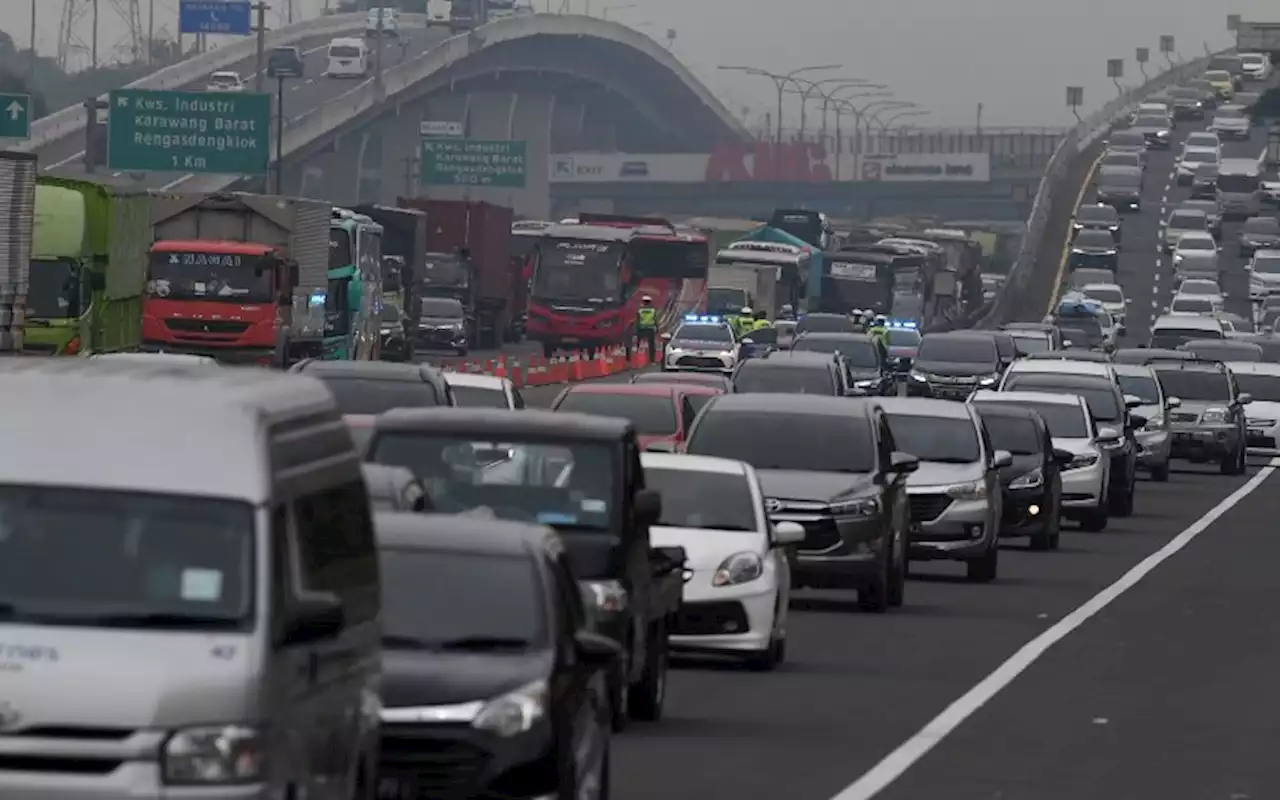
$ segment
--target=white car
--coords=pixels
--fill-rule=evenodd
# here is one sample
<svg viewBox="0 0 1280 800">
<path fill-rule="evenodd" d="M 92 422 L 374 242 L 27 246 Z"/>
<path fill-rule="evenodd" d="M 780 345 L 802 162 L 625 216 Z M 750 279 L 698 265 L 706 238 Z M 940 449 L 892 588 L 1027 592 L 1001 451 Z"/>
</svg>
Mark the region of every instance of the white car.
<svg viewBox="0 0 1280 800">
<path fill-rule="evenodd" d="M 1274 249 L 1262 249 L 1255 252 L 1245 268 L 1249 274 L 1249 292 L 1251 300 L 1258 301 L 1266 297 L 1276 294 L 1280 294 L 1280 250 Z"/>
<path fill-rule="evenodd" d="M 1169 253 L 1173 252 L 1182 236 L 1189 232 L 1209 232 L 1209 218 L 1205 211 L 1198 209 L 1192 209 L 1176 208 L 1165 221 L 1162 239 L 1164 250 Z"/>
<path fill-rule="evenodd" d="M 1241 53 L 1240 57 L 1242 70 L 1246 78 L 1256 81 L 1265 81 L 1270 77 L 1272 70 L 1272 64 L 1269 56 L 1262 53 Z"/>
<path fill-rule="evenodd" d="M 442 373 L 453 397 L 454 405 L 465 408 L 470 407 L 495 408 L 513 410 L 518 410 L 526 407 L 522 397 L 509 379 L 489 375 L 455 372 L 446 372 Z"/>
<path fill-rule="evenodd" d="M 1176 180 L 1179 185 L 1190 185 L 1194 179 L 1196 168 L 1201 165 L 1208 165 L 1217 166 L 1221 158 L 1221 152 L 1220 147 L 1216 149 L 1197 147 L 1186 147 L 1176 163 Z"/>
<path fill-rule="evenodd" d="M 1189 133 L 1184 141 L 1184 152 L 1191 150 L 1212 150 L 1220 154 L 1222 147 L 1221 141 L 1218 135 L 1211 131 L 1197 131 Z"/>
<path fill-rule="evenodd" d="M 1221 311 L 1225 305 L 1226 294 L 1221 288 L 1217 281 L 1204 278 L 1192 278 L 1181 281 L 1176 288 L 1176 295 L 1206 297 Z"/>
<path fill-rule="evenodd" d="M 1187 231 L 1179 239 L 1172 258 L 1175 275 L 1178 280 L 1189 278 L 1210 278 L 1216 280 L 1220 277 L 1219 252 L 1221 248 L 1209 232 Z"/>
<path fill-rule="evenodd" d="M 806 534 L 802 525 L 794 522 L 771 523 L 765 508 L 765 499 L 754 469 L 744 462 L 713 457 L 645 452 L 640 455 L 646 487 L 660 492 L 663 509 L 658 523 L 649 529 L 652 547 L 684 547 L 687 557 L 682 611 L 691 617 L 717 621 L 693 631 L 674 630 L 668 637 L 672 650 L 712 652 L 742 657 L 757 669 L 771 670 L 785 660 L 787 612 L 791 589 L 791 574 L 786 548 L 802 543 Z"/>
<path fill-rule="evenodd" d="M 671 334 L 662 334 L 665 343 L 662 367 L 664 371 L 692 370 L 699 371 L 717 371 L 726 374 L 732 373 L 738 363 L 739 355 L 738 344 L 730 326 L 717 317 L 707 316 L 690 316 Z"/>
<path fill-rule="evenodd" d="M 233 71 L 218 71 L 211 74 L 206 90 L 209 92 L 241 92 L 245 90 L 245 85 L 239 74 Z"/>
<path fill-rule="evenodd" d="M 1221 308 L 1208 296 L 1175 294 L 1168 308 L 1168 312 L 1173 315 L 1180 315 L 1207 316 L 1216 314 Z"/>
<path fill-rule="evenodd" d="M 1237 105 L 1225 105 L 1218 108 L 1213 119 L 1210 124 L 1210 129 L 1219 135 L 1223 139 L 1246 140 L 1250 138 L 1252 123 L 1243 106 Z"/>
<path fill-rule="evenodd" d="M 1246 409 L 1247 451 L 1253 454 L 1276 456 L 1280 455 L 1280 364 L 1265 362 L 1228 362 L 1226 366 L 1234 377 L 1241 392 L 1249 394 L 1253 399 Z"/>
<path fill-rule="evenodd" d="M 380 35 L 386 37 L 399 37 L 399 9 L 387 7 L 374 7 L 367 10 L 366 31 L 367 36 L 375 37 Z"/>
<path fill-rule="evenodd" d="M 1099 303 L 1113 318 L 1118 334 L 1125 334 L 1127 309 L 1130 301 L 1125 297 L 1122 287 L 1114 283 L 1090 283 L 1082 287 L 1080 291 L 1086 297 Z"/>
<path fill-rule="evenodd" d="M 1073 453 L 1072 461 L 1061 468 L 1062 496 L 1062 518 L 1079 522 L 1086 531 L 1102 531 L 1108 526 L 1109 514 L 1110 457 L 1103 448 L 1121 441 L 1121 433 L 1111 428 L 1096 428 L 1085 400 L 1078 395 L 1030 391 L 1002 391 L 979 390 L 970 398 L 970 402 L 980 407 L 987 403 L 1010 403 L 1036 411 L 1044 420 L 1052 438 L 1054 448 Z"/>
</svg>

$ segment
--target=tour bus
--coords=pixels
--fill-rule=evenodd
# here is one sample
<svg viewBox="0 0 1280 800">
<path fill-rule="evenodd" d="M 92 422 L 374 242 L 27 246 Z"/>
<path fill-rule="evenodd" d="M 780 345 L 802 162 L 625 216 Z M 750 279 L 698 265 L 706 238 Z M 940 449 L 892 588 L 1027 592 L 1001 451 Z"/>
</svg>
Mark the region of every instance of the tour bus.
<svg viewBox="0 0 1280 800">
<path fill-rule="evenodd" d="M 1219 163 L 1217 183 L 1217 190 L 1223 219 L 1243 219 L 1260 214 L 1263 166 L 1261 158 L 1223 158 Z"/>
<path fill-rule="evenodd" d="M 341 78 L 363 78 L 368 75 L 370 67 L 370 53 L 366 42 L 360 38 L 333 38 L 328 47 L 328 63 L 325 73 L 326 77 Z"/>
</svg>

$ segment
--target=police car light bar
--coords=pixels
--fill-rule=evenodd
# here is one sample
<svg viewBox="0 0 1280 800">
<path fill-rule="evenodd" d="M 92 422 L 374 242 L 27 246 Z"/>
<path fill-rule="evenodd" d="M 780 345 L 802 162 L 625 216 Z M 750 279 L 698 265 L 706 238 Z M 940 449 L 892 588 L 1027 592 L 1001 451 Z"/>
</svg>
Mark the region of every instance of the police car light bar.
<svg viewBox="0 0 1280 800">
<path fill-rule="evenodd" d="M 683 319 L 687 322 L 716 323 L 722 322 L 722 318 L 720 316 L 712 315 L 707 315 L 689 314 Z"/>
<path fill-rule="evenodd" d="M 918 328 L 918 324 L 914 321 L 908 320 L 890 320 L 887 327 L 905 329 L 914 329 Z"/>
</svg>

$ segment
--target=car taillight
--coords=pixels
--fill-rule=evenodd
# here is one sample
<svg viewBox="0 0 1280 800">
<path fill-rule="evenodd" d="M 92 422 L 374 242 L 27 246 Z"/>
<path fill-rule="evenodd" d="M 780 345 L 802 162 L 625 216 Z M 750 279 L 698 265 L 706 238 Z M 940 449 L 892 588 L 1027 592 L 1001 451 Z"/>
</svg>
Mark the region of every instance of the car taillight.
<svg viewBox="0 0 1280 800">
<path fill-rule="evenodd" d="M 72 338 L 68 343 L 63 354 L 66 355 L 73 356 L 78 354 L 80 350 L 81 344 L 80 338 L 78 336 Z"/>
</svg>

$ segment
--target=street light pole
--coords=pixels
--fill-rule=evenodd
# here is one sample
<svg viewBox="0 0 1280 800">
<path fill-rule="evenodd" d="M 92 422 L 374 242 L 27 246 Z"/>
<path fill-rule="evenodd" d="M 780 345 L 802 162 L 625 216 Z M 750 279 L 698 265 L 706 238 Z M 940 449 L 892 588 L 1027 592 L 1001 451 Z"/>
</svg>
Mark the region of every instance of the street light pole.
<svg viewBox="0 0 1280 800">
<path fill-rule="evenodd" d="M 890 115 L 886 121 L 881 122 L 881 133 L 886 134 L 890 131 L 895 121 L 902 118 L 926 116 L 931 112 L 924 109 L 909 109 Z"/>
<path fill-rule="evenodd" d="M 787 90 L 801 97 L 801 106 L 799 136 L 804 139 L 807 129 L 807 105 L 810 99 L 822 97 L 826 102 L 830 92 L 835 90 L 827 90 L 822 87 L 832 84 L 837 84 L 842 87 L 847 86 L 856 86 L 864 88 L 887 88 L 883 85 L 870 83 L 864 79 L 849 77 L 838 77 L 814 81 L 810 81 L 798 77 L 791 82 L 800 88 Z"/>
<path fill-rule="evenodd" d="M 872 127 L 873 123 L 880 125 L 883 134 L 883 123 L 880 122 L 880 116 L 884 114 L 889 113 L 908 110 L 916 108 L 916 104 L 908 101 L 890 101 L 882 103 L 875 111 L 867 113 L 865 110 L 863 115 L 866 125 L 866 132 L 869 139 L 872 134 Z"/>
<path fill-rule="evenodd" d="M 264 88 L 265 58 L 265 42 L 266 26 L 265 15 L 270 6 L 264 2 L 259 2 L 251 7 L 256 13 L 256 33 L 255 86 L 254 91 L 261 94 Z"/>
<path fill-rule="evenodd" d="M 284 89 L 285 79 L 283 75 L 277 75 L 277 96 L 276 100 L 277 116 L 277 121 L 275 133 L 275 157 L 274 184 L 275 194 L 283 195 L 283 130 L 285 123 L 285 115 L 283 106 L 284 98 Z"/>
<path fill-rule="evenodd" d="M 822 64 L 820 65 L 810 65 L 798 68 L 786 73 L 775 73 L 748 66 L 720 65 L 718 69 L 726 71 L 736 71 L 751 75 L 769 78 L 774 82 L 776 93 L 776 106 L 777 114 L 775 138 L 775 145 L 780 145 L 782 141 L 782 124 L 784 93 L 788 84 L 798 85 L 795 78 L 802 73 L 827 70 L 841 68 L 841 64 Z"/>
</svg>

